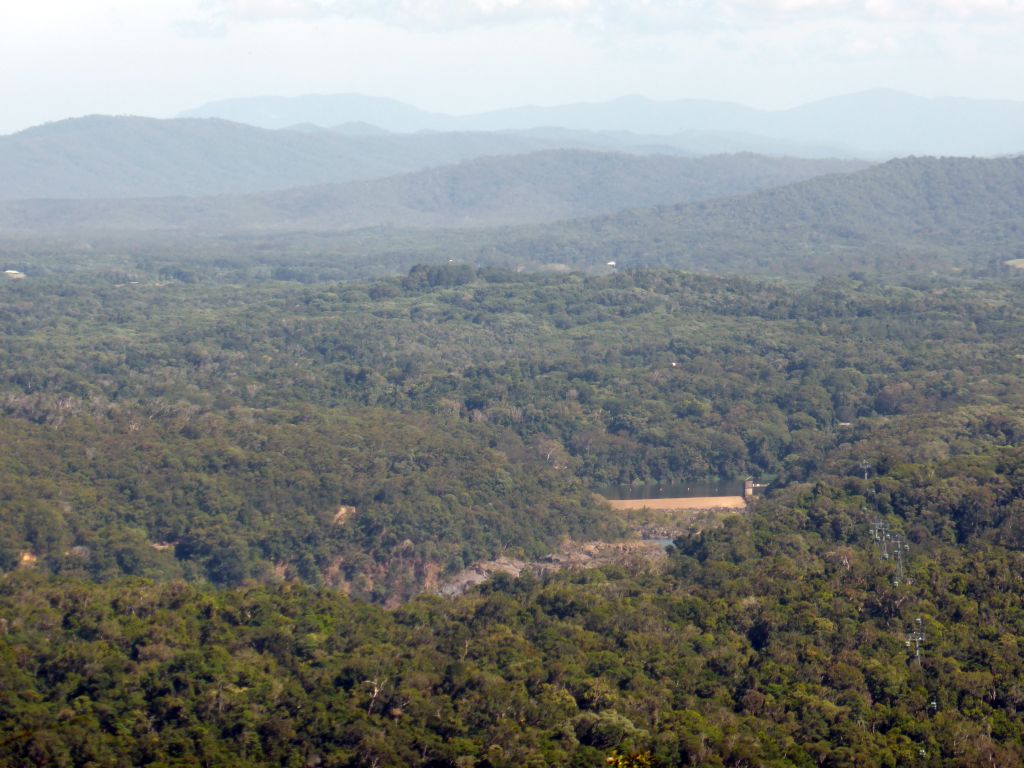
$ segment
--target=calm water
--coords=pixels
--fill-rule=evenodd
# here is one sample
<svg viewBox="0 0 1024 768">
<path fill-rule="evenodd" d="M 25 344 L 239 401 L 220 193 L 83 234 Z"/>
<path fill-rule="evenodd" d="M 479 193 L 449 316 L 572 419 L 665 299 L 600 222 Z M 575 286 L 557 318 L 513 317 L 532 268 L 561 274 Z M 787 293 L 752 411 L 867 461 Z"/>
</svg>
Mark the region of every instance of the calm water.
<svg viewBox="0 0 1024 768">
<path fill-rule="evenodd" d="M 743 496 L 744 478 L 729 479 L 694 481 L 688 483 L 668 484 L 620 485 L 597 488 L 596 492 L 611 500 L 632 500 L 670 498 L 686 498 L 716 496 Z"/>
</svg>

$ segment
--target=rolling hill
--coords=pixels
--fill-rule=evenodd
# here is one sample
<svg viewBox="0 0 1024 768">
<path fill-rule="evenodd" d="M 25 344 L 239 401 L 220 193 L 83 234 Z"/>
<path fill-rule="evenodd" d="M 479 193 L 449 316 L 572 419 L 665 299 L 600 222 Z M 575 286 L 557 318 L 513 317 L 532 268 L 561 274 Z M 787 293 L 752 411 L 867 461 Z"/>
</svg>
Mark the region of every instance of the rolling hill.
<svg viewBox="0 0 1024 768">
<path fill-rule="evenodd" d="M 467 251 L 495 260 L 594 266 L 615 259 L 622 265 L 662 265 L 686 269 L 784 275 L 800 271 L 816 274 L 854 271 L 999 269 L 1005 260 L 1024 257 L 1024 157 L 996 159 L 910 158 L 896 160 L 852 174 L 825 176 L 741 197 L 642 210 L 530 229 L 505 230 L 485 244 L 467 244 Z"/>
<path fill-rule="evenodd" d="M 428 133 L 413 135 L 354 135 L 350 132 L 294 130 L 272 131 L 214 119 L 155 120 L 150 118 L 94 116 L 48 124 L 0 138 L 0 199 L 59 198 L 118 198 L 187 195 L 245 194 L 312 184 L 334 183 L 399 174 L 487 155 L 514 154 L 553 148 L 588 146 L 586 141 L 571 135 L 552 137 L 489 133 Z"/>
<path fill-rule="evenodd" d="M 859 170 L 864 164 L 850 161 L 820 161 L 740 155 L 691 158 L 628 155 L 574 150 L 550 150 L 518 156 L 486 157 L 394 177 L 332 185 L 307 186 L 279 192 L 242 196 L 152 198 L 129 200 L 37 200 L 0 203 L 0 224 L 7 232 L 138 230 L 166 230 L 216 232 L 287 230 L 325 231 L 382 225 L 406 227 L 452 227 L 541 222 L 613 212 L 623 209 L 715 198 L 777 186 L 823 174 Z"/>
<path fill-rule="evenodd" d="M 432 229 L 386 226 L 346 230 L 339 227 L 243 230 L 183 228 L 78 231 L 38 225 L 18 233 L 11 228 L 12 214 L 23 217 L 31 206 L 12 204 L 0 228 L 0 249 L 10 269 L 64 269 L 70 266 L 113 269 L 118 275 L 201 270 L 204 279 L 237 280 L 264 273 L 307 282 L 346 280 L 407 272 L 413 265 L 454 261 L 502 268 L 606 270 L 607 261 L 616 261 L 619 268 L 662 266 L 709 273 L 744 274 L 811 280 L 823 275 L 861 273 L 888 277 L 960 273 L 1011 278 L 1006 262 L 1024 257 L 1024 157 L 996 159 L 906 158 L 848 174 L 834 174 L 735 197 L 636 209 L 554 223 L 474 228 L 452 226 Z M 70 253 L 88 255 L 87 261 L 57 255 Z M 205 200 L 192 201 L 198 214 L 204 211 Z M 306 223 L 318 220 L 309 212 Z"/>
</svg>

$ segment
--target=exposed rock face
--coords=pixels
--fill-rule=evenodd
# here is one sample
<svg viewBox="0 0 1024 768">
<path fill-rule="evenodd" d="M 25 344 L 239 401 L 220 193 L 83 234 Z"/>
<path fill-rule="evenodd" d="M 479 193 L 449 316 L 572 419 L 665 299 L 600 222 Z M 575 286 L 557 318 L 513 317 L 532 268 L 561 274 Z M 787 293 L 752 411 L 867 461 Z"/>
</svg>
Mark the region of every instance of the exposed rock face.
<svg viewBox="0 0 1024 768">
<path fill-rule="evenodd" d="M 496 574 L 501 573 L 516 577 L 527 571 L 539 575 L 569 568 L 592 568 L 616 564 L 643 567 L 660 563 L 666 559 L 666 550 L 662 541 L 650 540 L 636 540 L 616 543 L 602 542 L 568 542 L 556 553 L 549 555 L 538 561 L 531 562 L 505 557 L 472 565 L 439 585 L 432 591 L 445 596 L 458 596 L 486 581 Z"/>
<path fill-rule="evenodd" d="M 463 570 L 451 578 L 439 584 L 434 591 L 445 596 L 457 596 L 482 583 L 498 573 L 503 573 L 516 577 L 527 570 L 534 570 L 541 571 L 540 563 L 531 563 L 516 559 L 503 557 L 495 560 L 477 563 Z"/>
</svg>

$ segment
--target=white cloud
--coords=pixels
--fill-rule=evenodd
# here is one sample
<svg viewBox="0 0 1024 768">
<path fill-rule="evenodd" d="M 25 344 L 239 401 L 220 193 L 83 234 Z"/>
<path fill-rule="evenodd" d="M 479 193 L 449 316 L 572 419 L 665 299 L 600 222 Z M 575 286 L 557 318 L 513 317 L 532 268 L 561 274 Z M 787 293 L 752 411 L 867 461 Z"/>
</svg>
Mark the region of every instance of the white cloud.
<svg viewBox="0 0 1024 768">
<path fill-rule="evenodd" d="M 856 36 L 849 38 L 838 47 L 839 54 L 852 58 L 876 58 L 884 56 L 892 56 L 902 52 L 901 44 L 895 37 L 886 35 L 879 38 L 875 38 Z"/>
<path fill-rule="evenodd" d="M 248 21 L 291 19 L 320 19 L 328 17 L 362 18 L 380 20 L 399 26 L 458 26 L 535 19 L 586 19 L 600 12 L 606 3 L 593 0 L 206 0 L 200 5 L 203 18 Z"/>
<path fill-rule="evenodd" d="M 337 17 L 373 19 L 404 27 L 455 27 L 537 20 L 564 21 L 600 28 L 618 27 L 654 30 L 781 24 L 804 18 L 912 22 L 954 20 L 963 23 L 1024 18 L 1024 0 L 205 0 L 202 5 L 204 19 L 248 21 Z"/>
<path fill-rule="evenodd" d="M 170 115 L 208 100 L 235 96 L 348 91 L 390 96 L 440 111 L 469 112 L 521 104 L 600 100 L 635 92 L 658 98 L 700 97 L 776 106 L 880 86 L 928 94 L 1024 99 L 1019 73 L 1024 70 L 1024 0 L 599 0 L 115 0 L 0 0 L 0 134 L 47 120 L 94 112 Z"/>
</svg>

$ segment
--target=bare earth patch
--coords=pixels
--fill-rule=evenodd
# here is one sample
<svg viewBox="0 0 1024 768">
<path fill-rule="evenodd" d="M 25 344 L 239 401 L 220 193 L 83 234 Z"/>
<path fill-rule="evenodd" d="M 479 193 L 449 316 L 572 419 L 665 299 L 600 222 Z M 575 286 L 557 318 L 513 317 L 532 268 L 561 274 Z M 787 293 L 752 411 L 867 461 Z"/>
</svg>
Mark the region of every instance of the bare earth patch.
<svg viewBox="0 0 1024 768">
<path fill-rule="evenodd" d="M 30 568 L 36 565 L 38 561 L 38 556 L 31 552 L 26 551 L 20 553 L 19 560 L 19 567 L 24 568 Z"/>
<path fill-rule="evenodd" d="M 352 506 L 340 505 L 334 516 L 333 521 L 335 525 L 344 525 L 347 520 L 353 515 L 356 514 L 356 508 Z"/>
</svg>

